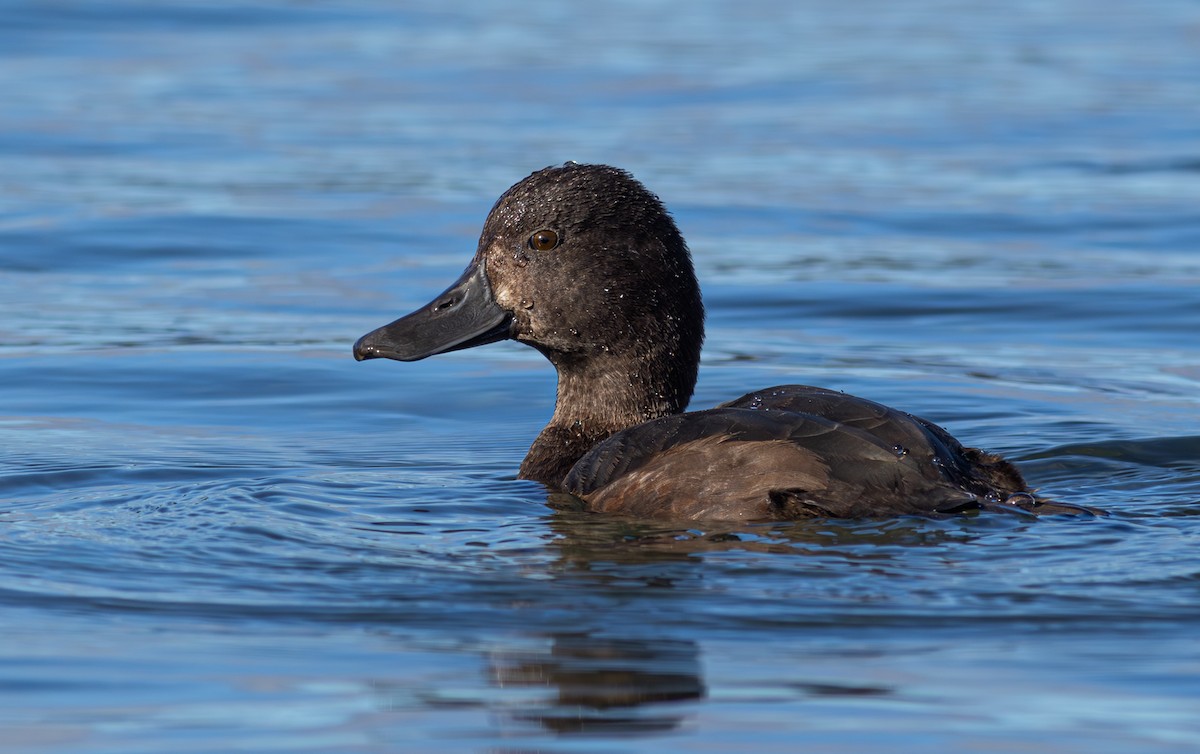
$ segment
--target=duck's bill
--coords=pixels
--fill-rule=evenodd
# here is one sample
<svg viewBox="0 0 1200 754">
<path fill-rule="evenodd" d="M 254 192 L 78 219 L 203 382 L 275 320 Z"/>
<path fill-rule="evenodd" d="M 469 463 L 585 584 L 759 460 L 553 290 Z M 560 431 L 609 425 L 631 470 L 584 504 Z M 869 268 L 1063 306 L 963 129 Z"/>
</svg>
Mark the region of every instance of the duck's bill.
<svg viewBox="0 0 1200 754">
<path fill-rule="evenodd" d="M 360 338 L 354 345 L 354 357 L 358 360 L 386 358 L 404 361 L 416 361 L 436 354 L 473 347 L 510 338 L 511 315 L 496 303 L 482 262 L 472 264 L 455 283 L 428 304 L 407 315 Z"/>
</svg>

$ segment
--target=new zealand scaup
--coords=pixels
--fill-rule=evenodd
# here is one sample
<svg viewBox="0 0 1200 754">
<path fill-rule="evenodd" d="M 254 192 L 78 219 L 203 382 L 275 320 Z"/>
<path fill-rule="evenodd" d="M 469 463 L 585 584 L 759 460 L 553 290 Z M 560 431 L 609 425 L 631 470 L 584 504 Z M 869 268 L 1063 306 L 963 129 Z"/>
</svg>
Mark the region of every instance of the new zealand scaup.
<svg viewBox="0 0 1200 754">
<path fill-rule="evenodd" d="M 713 409 L 684 413 L 697 378 L 705 315 L 688 247 L 661 201 L 627 172 L 607 166 L 570 163 L 536 172 L 510 188 L 497 200 L 484 225 L 475 256 L 459 280 L 427 305 L 362 337 L 354 346 L 355 359 L 387 358 L 408 361 L 506 339 L 527 343 L 545 355 L 559 373 L 555 412 L 521 463 L 519 475 L 581 498 L 590 510 L 654 518 L 732 520 L 763 520 L 814 517 L 858 518 L 905 514 L 940 515 L 983 509 L 1031 514 L 1088 512 L 1081 508 L 1037 499 L 1014 466 L 994 454 L 963 447 L 943 429 L 921 418 L 860 398 L 817 387 L 786 385 L 757 391 Z"/>
</svg>

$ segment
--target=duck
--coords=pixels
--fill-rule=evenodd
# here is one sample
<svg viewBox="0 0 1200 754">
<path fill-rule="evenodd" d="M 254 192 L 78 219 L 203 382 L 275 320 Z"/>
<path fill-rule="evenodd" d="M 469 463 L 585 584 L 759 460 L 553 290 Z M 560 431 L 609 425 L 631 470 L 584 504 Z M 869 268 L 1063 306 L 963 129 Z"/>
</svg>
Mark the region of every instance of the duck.
<svg viewBox="0 0 1200 754">
<path fill-rule="evenodd" d="M 409 361 L 511 339 L 538 350 L 557 370 L 557 391 L 553 416 L 531 444 L 517 477 L 545 484 L 552 494 L 567 494 L 587 511 L 646 519 L 755 522 L 815 518 L 858 519 L 909 515 L 943 517 L 978 511 L 1000 511 L 1028 516 L 1088 513 L 1090 509 L 1043 499 L 1031 489 L 1016 466 L 996 454 L 964 446 L 940 426 L 912 414 L 832 389 L 795 384 L 762 388 L 708 410 L 686 411 L 698 377 L 705 313 L 690 251 L 672 216 L 659 198 L 627 171 L 606 165 L 569 162 L 535 171 L 500 195 L 485 220 L 473 258 L 457 281 L 427 304 L 359 338 L 352 349 L 356 360 L 381 359 Z"/>
</svg>

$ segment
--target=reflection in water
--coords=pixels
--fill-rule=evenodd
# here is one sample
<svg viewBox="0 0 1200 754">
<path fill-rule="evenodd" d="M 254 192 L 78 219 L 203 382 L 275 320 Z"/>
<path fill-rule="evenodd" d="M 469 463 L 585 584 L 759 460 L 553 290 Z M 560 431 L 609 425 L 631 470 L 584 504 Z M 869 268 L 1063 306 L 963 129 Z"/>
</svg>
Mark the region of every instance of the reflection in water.
<svg viewBox="0 0 1200 754">
<path fill-rule="evenodd" d="M 667 703 L 699 700 L 707 693 L 701 675 L 698 644 L 689 640 L 606 638 L 583 634 L 555 634 L 546 650 L 499 652 L 489 656 L 489 670 L 492 682 L 502 688 L 524 687 L 549 689 L 551 696 L 537 696 L 507 712 L 510 719 L 520 722 L 535 722 L 550 731 L 563 734 L 640 734 L 670 731 L 679 727 L 687 715 L 683 707 Z"/>
<path fill-rule="evenodd" d="M 644 520 L 564 510 L 554 494 L 548 504 L 557 509 L 549 523 L 556 537 L 554 544 L 562 561 L 589 570 L 596 561 L 635 563 L 689 558 L 707 553 L 735 551 L 799 555 L 809 557 L 842 553 L 851 559 L 886 560 L 911 548 L 935 548 L 971 542 L 991 531 L 1022 531 L 1038 521 L 1021 517 L 997 516 L 972 512 L 939 518 L 912 516 L 857 520 L 814 519 L 773 522 L 681 522 Z"/>
</svg>

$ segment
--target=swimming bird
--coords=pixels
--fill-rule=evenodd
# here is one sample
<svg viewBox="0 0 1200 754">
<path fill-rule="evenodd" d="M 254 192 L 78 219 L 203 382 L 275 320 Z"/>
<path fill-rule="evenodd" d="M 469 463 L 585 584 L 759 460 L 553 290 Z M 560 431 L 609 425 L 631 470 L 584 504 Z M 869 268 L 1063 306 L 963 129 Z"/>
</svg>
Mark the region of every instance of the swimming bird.
<svg viewBox="0 0 1200 754">
<path fill-rule="evenodd" d="M 475 255 L 459 279 L 425 306 L 358 339 L 354 358 L 409 361 L 508 339 L 528 344 L 543 354 L 557 370 L 557 398 L 552 418 L 532 443 L 518 474 L 579 498 L 592 511 L 658 519 L 750 521 L 814 517 L 857 518 L 911 514 L 937 516 L 976 510 L 1001 510 L 1026 514 L 1086 512 L 1083 508 L 1045 501 L 1034 495 L 1015 466 L 995 454 L 964 447 L 939 426 L 911 414 L 827 388 L 787 384 L 755 391 L 714 408 L 684 413 L 695 387 L 704 330 L 704 309 L 688 246 L 661 200 L 627 172 L 610 166 L 569 163 L 536 171 L 501 194 L 484 223 Z"/>
</svg>

